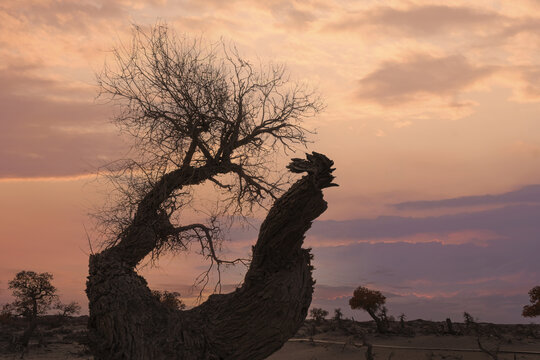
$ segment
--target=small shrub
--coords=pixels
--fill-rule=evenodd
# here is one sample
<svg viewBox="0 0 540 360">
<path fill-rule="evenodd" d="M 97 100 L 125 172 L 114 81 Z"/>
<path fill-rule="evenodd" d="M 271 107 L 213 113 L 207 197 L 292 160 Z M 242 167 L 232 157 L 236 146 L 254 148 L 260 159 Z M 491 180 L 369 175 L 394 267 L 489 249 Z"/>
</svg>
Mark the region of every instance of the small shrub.
<svg viewBox="0 0 540 360">
<path fill-rule="evenodd" d="M 466 312 L 465 311 L 463 315 L 464 317 L 464 322 L 466 329 L 466 330 L 476 332 L 474 333 L 478 333 L 480 329 L 478 324 L 474 318 L 473 317 L 473 316 Z"/>
<path fill-rule="evenodd" d="M 340 322 L 343 318 L 343 314 L 340 308 L 336 308 L 335 310 L 334 308 L 334 313 L 333 320 Z"/>
<path fill-rule="evenodd" d="M 312 308 L 310 311 L 310 316 L 314 319 L 316 323 L 320 323 L 321 321 L 325 319 L 329 312 L 321 308 Z"/>
<path fill-rule="evenodd" d="M 184 310 L 186 306 L 180 298 L 181 294 L 177 292 L 171 292 L 166 290 L 162 291 L 156 290 L 152 290 L 152 294 L 159 300 L 161 304 L 170 309 L 179 310 Z"/>
<path fill-rule="evenodd" d="M 400 328 L 404 330 L 405 324 L 406 315 L 403 313 L 402 313 L 398 316 L 398 318 L 400 322 Z"/>
</svg>

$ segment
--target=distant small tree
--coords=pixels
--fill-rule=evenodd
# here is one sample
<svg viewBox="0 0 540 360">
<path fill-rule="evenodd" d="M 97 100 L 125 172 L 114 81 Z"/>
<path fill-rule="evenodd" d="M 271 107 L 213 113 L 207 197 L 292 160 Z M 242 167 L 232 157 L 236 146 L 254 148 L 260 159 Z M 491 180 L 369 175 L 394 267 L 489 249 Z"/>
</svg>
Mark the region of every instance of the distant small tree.
<svg viewBox="0 0 540 360">
<path fill-rule="evenodd" d="M 184 310 L 186 306 L 181 299 L 178 298 L 182 295 L 178 292 L 171 292 L 166 290 L 162 291 L 156 290 L 152 290 L 152 294 L 166 307 L 171 309 L 180 310 Z"/>
<path fill-rule="evenodd" d="M 334 308 L 334 313 L 333 320 L 340 322 L 343 318 L 343 314 L 340 308 L 336 308 L 335 310 Z"/>
<path fill-rule="evenodd" d="M 59 301 L 55 304 L 54 309 L 59 310 L 58 315 L 65 318 L 70 317 L 76 314 L 80 313 L 81 307 L 77 302 L 73 301 L 69 303 L 65 304 Z"/>
<path fill-rule="evenodd" d="M 400 328 L 403 329 L 404 329 L 405 325 L 406 314 L 402 313 L 398 316 L 400 323 Z"/>
<path fill-rule="evenodd" d="M 452 335 L 455 335 L 456 333 L 453 328 L 453 324 L 450 318 L 446 318 L 446 322 L 448 333 Z"/>
<path fill-rule="evenodd" d="M 310 316 L 318 323 L 319 323 L 324 319 L 325 319 L 328 314 L 329 314 L 328 311 L 325 310 L 321 308 L 312 308 L 310 311 Z"/>
<path fill-rule="evenodd" d="M 42 314 L 51 309 L 53 302 L 57 300 L 56 289 L 51 283 L 53 275 L 49 273 L 37 273 L 33 271 L 22 271 L 16 274 L 15 278 L 8 283 L 9 287 L 12 291 L 15 301 L 6 307 L 12 310 L 17 315 L 25 317 L 28 321 L 28 326 L 21 338 L 20 342 L 23 347 L 27 347 L 29 340 L 37 326 L 37 320 L 38 314 Z"/>
<path fill-rule="evenodd" d="M 379 313 L 379 317 L 383 322 L 384 323 L 388 324 L 389 321 L 394 321 L 394 320 L 393 316 L 388 316 L 388 311 L 387 307 L 383 305 L 380 310 Z"/>
<path fill-rule="evenodd" d="M 540 314 L 540 286 L 536 286 L 529 291 L 529 293 L 531 305 L 525 305 L 523 309 L 522 316 L 527 317 L 532 317 L 539 316 Z"/>
<path fill-rule="evenodd" d="M 467 330 L 472 330 L 476 332 L 479 330 L 478 325 L 476 321 L 473 316 L 468 313 L 469 312 L 465 312 L 463 313 L 464 319 L 464 323 Z"/>
<path fill-rule="evenodd" d="M 354 291 L 353 296 L 349 301 L 349 303 L 352 309 L 361 309 L 366 311 L 372 317 L 376 324 L 378 332 L 383 333 L 387 331 L 388 327 L 388 323 L 386 315 L 387 311 L 386 307 L 384 306 L 386 298 L 380 291 L 375 290 L 371 290 L 365 287 L 361 286 Z"/>
</svg>

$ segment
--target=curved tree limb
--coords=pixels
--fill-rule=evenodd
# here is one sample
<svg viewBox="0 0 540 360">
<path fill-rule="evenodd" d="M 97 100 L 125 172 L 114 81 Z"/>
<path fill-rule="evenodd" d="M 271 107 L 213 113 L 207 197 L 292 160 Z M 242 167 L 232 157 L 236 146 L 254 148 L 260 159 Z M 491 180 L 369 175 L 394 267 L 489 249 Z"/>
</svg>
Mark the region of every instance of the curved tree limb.
<svg viewBox="0 0 540 360">
<path fill-rule="evenodd" d="M 202 230 L 208 237 L 208 228 L 201 224 L 194 224 L 182 229 L 172 229 L 167 216 L 160 211 L 160 205 L 171 192 L 186 185 L 197 184 L 204 176 L 209 177 L 228 170 L 220 167 L 183 168 L 165 175 L 140 203 L 133 221 L 116 245 L 90 257 L 87 289 L 90 311 L 89 326 L 92 350 L 96 359 L 263 359 L 279 349 L 300 327 L 307 314 L 313 291 L 311 256 L 308 250 L 302 248 L 304 237 L 313 220 L 326 210 L 327 205 L 323 198 L 322 189 L 333 185 L 332 161 L 322 154 L 308 154 L 306 160 L 294 159 L 289 166 L 290 171 L 308 173 L 275 202 L 261 226 L 257 242 L 253 249 L 253 259 L 242 286 L 232 293 L 211 295 L 206 302 L 190 310 L 182 311 L 165 308 L 152 294 L 144 279 L 133 268 L 156 246 L 160 239 L 175 231 Z"/>
</svg>

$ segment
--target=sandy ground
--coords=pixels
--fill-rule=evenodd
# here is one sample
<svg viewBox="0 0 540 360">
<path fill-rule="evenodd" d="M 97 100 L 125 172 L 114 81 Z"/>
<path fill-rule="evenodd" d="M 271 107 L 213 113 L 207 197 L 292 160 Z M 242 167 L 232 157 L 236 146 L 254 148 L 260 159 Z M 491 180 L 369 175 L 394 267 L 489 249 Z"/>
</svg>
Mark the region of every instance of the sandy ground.
<svg viewBox="0 0 540 360">
<path fill-rule="evenodd" d="M 330 321 L 315 325 L 314 321 L 307 321 L 295 338 L 285 344 L 283 348 L 268 358 L 270 360 L 295 360 L 366 359 L 367 346 L 360 346 L 364 342 L 372 345 L 373 360 L 489 360 L 494 358 L 479 350 L 476 333 L 468 333 L 462 325 L 456 324 L 456 328 L 461 331 L 459 335 L 451 335 L 446 332 L 442 323 L 417 320 L 407 323 L 408 333 L 396 331 L 391 335 L 377 335 L 373 324 L 348 321 L 339 325 Z M 492 350 L 499 346 L 498 360 L 540 360 L 540 325 L 498 325 L 484 324 L 480 339 L 485 348 Z M 24 359 L 34 360 L 49 359 L 93 359 L 85 345 L 86 340 L 85 333 L 85 319 L 75 320 L 71 324 L 46 327 L 40 331 L 43 345 L 39 346 L 38 339 L 33 339 Z M 9 328 L 0 327 L 0 360 L 9 359 L 20 359 L 20 353 L 7 353 L 5 339 L 9 338 Z M 469 349 L 473 351 L 453 351 L 447 349 Z M 533 351 L 539 354 L 521 354 L 525 351 Z M 409 349 L 398 349 L 393 347 L 406 347 Z M 495 332 L 491 331 L 494 327 L 498 327 Z M 492 333 L 499 334 L 494 337 Z M 310 341 L 311 337 L 315 342 Z M 511 351 L 506 353 L 501 351 Z"/>
<path fill-rule="evenodd" d="M 24 359 L 29 360 L 55 360 L 74 359 L 91 360 L 94 358 L 90 355 L 84 355 L 85 350 L 83 345 L 75 344 L 50 344 L 45 347 L 38 347 L 34 345 L 30 347 L 28 352 L 24 354 Z M 0 354 L 0 359 L 21 359 L 21 353 L 13 353 L 11 354 Z"/>
<path fill-rule="evenodd" d="M 420 336 L 415 338 L 405 339 L 397 337 L 385 339 L 372 339 L 374 347 L 372 349 L 375 360 L 487 360 L 491 359 L 488 355 L 480 352 L 462 352 L 438 350 L 415 350 L 393 349 L 378 347 L 376 345 L 415 347 L 462 348 L 478 349 L 474 338 L 465 336 L 455 337 Z M 324 344 L 305 342 L 287 342 L 283 348 L 268 358 L 268 360 L 352 360 L 365 359 L 366 347 L 359 347 L 351 345 Z M 92 356 L 84 354 L 84 346 L 76 344 L 50 344 L 45 347 L 38 348 L 34 343 L 24 358 L 29 360 L 92 359 Z M 501 350 L 528 351 L 540 351 L 540 340 L 530 342 L 501 346 Z M 498 360 L 536 360 L 540 359 L 540 355 L 513 354 L 499 353 Z M 0 354 L 0 359 L 20 359 L 20 354 Z M 341 340 L 345 343 L 346 339 L 335 339 L 332 341 Z"/>
<path fill-rule="evenodd" d="M 404 339 L 396 337 L 385 339 L 369 339 L 373 345 L 372 351 L 374 359 L 409 360 L 484 360 L 493 359 L 486 354 L 478 351 L 474 352 L 439 350 L 443 349 L 469 349 L 478 350 L 475 338 L 466 336 L 454 337 L 419 336 L 414 338 Z M 267 360 L 324 360 L 337 359 L 350 360 L 366 359 L 366 347 L 347 346 L 330 344 L 314 344 L 307 342 L 288 342 L 282 349 L 270 356 Z M 539 355 L 530 355 L 514 353 L 498 353 L 498 360 L 540 360 L 540 339 L 529 343 L 501 346 L 500 350 L 519 351 L 537 351 Z M 390 346 L 433 348 L 439 348 L 436 350 L 396 349 L 377 347 L 377 345 Z"/>
</svg>

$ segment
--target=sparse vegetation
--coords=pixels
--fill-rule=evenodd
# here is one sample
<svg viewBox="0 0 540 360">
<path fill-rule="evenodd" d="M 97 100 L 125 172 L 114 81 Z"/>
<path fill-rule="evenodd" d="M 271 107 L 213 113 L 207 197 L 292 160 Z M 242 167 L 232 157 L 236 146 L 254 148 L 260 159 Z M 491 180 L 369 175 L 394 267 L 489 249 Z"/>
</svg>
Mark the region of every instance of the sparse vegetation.
<svg viewBox="0 0 540 360">
<path fill-rule="evenodd" d="M 300 338 L 309 338 L 311 329 L 316 329 L 309 347 L 312 354 L 314 348 L 319 348 L 326 354 L 334 350 L 335 359 L 350 358 L 352 354 L 357 354 L 355 358 L 361 359 L 365 358 L 368 344 L 371 344 L 371 356 L 375 359 L 388 359 L 393 351 L 392 360 L 411 359 L 403 355 L 410 354 L 410 350 L 386 349 L 377 346 L 383 341 L 385 345 L 395 345 L 390 340 L 395 339 L 398 346 L 403 344 L 405 334 L 398 333 L 391 336 L 382 336 L 376 332 L 372 322 L 357 322 L 347 319 L 342 319 L 342 326 L 334 327 L 331 321 L 324 321 L 319 324 L 315 324 L 315 319 L 306 321 L 295 337 Z M 66 318 L 61 323 L 57 323 L 58 315 L 48 315 L 40 317 L 40 335 L 43 344 L 48 344 L 48 347 L 40 347 L 34 342 L 30 343 L 31 359 L 50 359 L 52 354 L 63 359 L 81 358 L 91 360 L 88 349 L 88 337 L 85 328 L 87 316 Z M 540 325 L 536 324 L 506 325 L 481 324 L 482 330 L 481 347 L 493 353 L 500 346 L 499 352 L 495 354 L 501 359 L 513 359 L 512 354 L 504 353 L 507 349 L 533 350 L 540 349 L 538 338 L 530 334 L 540 331 Z M 441 337 L 438 330 L 445 322 L 433 322 L 420 320 L 406 321 L 406 329 L 412 329 L 421 336 L 417 338 L 408 338 L 405 346 L 433 348 L 432 340 L 441 344 L 441 349 L 447 347 L 456 347 L 455 345 L 443 346 L 445 339 Z M 0 355 L 4 353 L 12 333 L 22 333 L 26 325 L 25 320 L 19 317 L 11 319 L 10 324 L 0 324 Z M 468 359 L 473 353 L 452 353 L 441 350 L 435 352 L 431 349 L 425 351 L 424 355 L 420 355 L 414 360 L 426 358 L 436 360 L 447 360 Z M 468 343 L 463 348 L 474 348 L 472 344 L 476 342 L 476 335 L 471 335 L 460 338 L 448 338 L 449 344 Z M 326 339 L 341 342 L 342 345 L 317 344 L 317 341 Z M 515 358 L 524 360 L 535 359 L 535 355 L 522 355 Z M 489 336 L 491 328 L 496 329 L 501 337 Z M 483 359 L 494 359 L 489 354 L 478 354 Z M 497 342 L 504 337 L 504 342 Z M 282 355 L 287 356 L 287 349 Z"/>
</svg>

